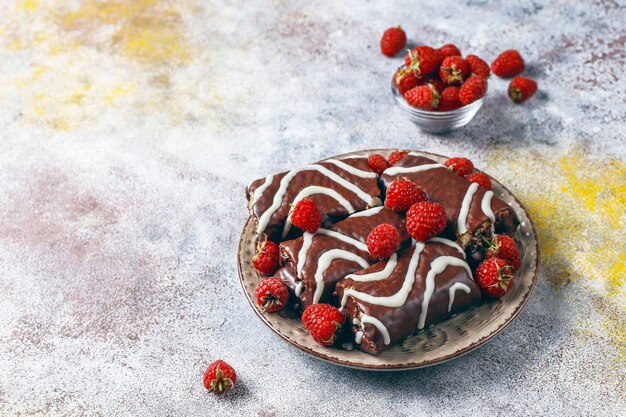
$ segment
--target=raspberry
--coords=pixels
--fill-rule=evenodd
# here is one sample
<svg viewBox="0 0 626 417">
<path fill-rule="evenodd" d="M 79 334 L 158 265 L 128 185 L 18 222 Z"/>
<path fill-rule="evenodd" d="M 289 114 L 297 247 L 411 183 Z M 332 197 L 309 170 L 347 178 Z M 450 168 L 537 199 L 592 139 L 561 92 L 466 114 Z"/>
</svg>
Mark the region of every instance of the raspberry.
<svg viewBox="0 0 626 417">
<path fill-rule="evenodd" d="M 471 74 L 475 75 L 479 75 L 485 78 L 489 77 L 491 73 L 489 66 L 484 60 L 479 57 L 475 55 L 469 55 L 465 57 L 465 61 L 469 64 Z"/>
<path fill-rule="evenodd" d="M 507 50 L 503 52 L 492 62 L 491 67 L 492 72 L 497 76 L 504 78 L 508 78 L 513 77 L 523 72 L 525 67 L 524 61 L 520 54 L 517 50 Z"/>
<path fill-rule="evenodd" d="M 437 49 L 444 57 L 455 56 L 461 56 L 462 54 L 458 47 L 456 45 L 452 44 L 446 44 Z"/>
<path fill-rule="evenodd" d="M 279 248 L 277 244 L 271 241 L 265 240 L 258 243 L 256 253 L 253 259 L 253 265 L 255 269 L 265 275 L 270 275 L 274 273 L 278 267 L 280 262 L 279 253 Z"/>
<path fill-rule="evenodd" d="M 402 28 L 398 26 L 399 27 L 393 27 L 388 29 L 384 32 L 380 42 L 381 53 L 385 55 L 390 57 L 395 55 L 401 51 L 405 47 L 407 39 L 406 34 Z"/>
<path fill-rule="evenodd" d="M 432 74 L 425 79 L 425 84 L 431 85 L 440 94 L 446 86 L 444 82 L 440 79 L 438 75 L 434 74 Z"/>
<path fill-rule="evenodd" d="M 445 229 L 447 218 L 445 211 L 442 206 L 436 203 L 428 201 L 422 201 L 413 204 L 406 214 L 406 226 L 409 233 L 415 240 L 423 242 L 440 234 Z"/>
<path fill-rule="evenodd" d="M 522 76 L 518 76 L 513 78 L 509 85 L 508 90 L 508 95 L 514 102 L 519 104 L 523 102 L 532 96 L 536 92 L 537 88 L 537 83 L 533 80 Z"/>
<path fill-rule="evenodd" d="M 302 321 L 305 327 L 309 332 L 315 341 L 320 344 L 326 346 L 330 346 L 335 343 L 337 336 L 340 332 L 341 328 L 345 321 L 345 315 L 335 307 L 327 304 L 313 304 L 306 309 L 302 315 Z"/>
<path fill-rule="evenodd" d="M 288 289 L 283 281 L 279 278 L 265 278 L 260 282 L 256 288 L 256 294 L 257 304 L 263 307 L 264 311 L 268 313 L 272 313 L 283 309 L 289 297 Z"/>
<path fill-rule="evenodd" d="M 493 257 L 497 257 L 505 260 L 514 270 L 518 270 L 521 266 L 521 257 L 514 239 L 506 235 L 496 235 L 490 240 L 483 241 L 487 244 L 487 248 L 485 251 L 485 257 L 488 259 Z"/>
<path fill-rule="evenodd" d="M 203 378 L 203 383 L 206 389 L 210 392 L 214 392 L 215 394 L 222 395 L 226 392 L 231 390 L 235 386 L 236 380 L 236 372 L 232 367 L 222 360 L 217 360 L 208 366 Z"/>
<path fill-rule="evenodd" d="M 322 216 L 317 206 L 313 200 L 307 197 L 302 199 L 293 206 L 290 212 L 290 216 L 292 224 L 306 232 L 313 233 L 317 231 L 321 224 L 322 220 Z"/>
<path fill-rule="evenodd" d="M 388 188 L 386 193 L 385 204 L 386 207 L 397 212 L 406 212 L 411 206 L 417 202 L 426 200 L 428 198 L 422 189 L 412 182 L 404 179 L 397 179 L 392 182 Z"/>
<path fill-rule="evenodd" d="M 459 99 L 459 88 L 454 86 L 449 86 L 444 89 L 440 96 L 438 111 L 451 111 L 463 107 Z"/>
<path fill-rule="evenodd" d="M 473 173 L 466 177 L 468 181 L 476 183 L 483 188 L 487 190 L 492 190 L 492 184 L 490 179 L 488 175 L 483 172 L 475 172 L 477 173 Z"/>
<path fill-rule="evenodd" d="M 394 75 L 394 79 L 393 80 L 400 94 L 403 95 L 407 91 L 423 83 L 423 79 L 416 76 L 414 71 L 404 68 L 399 68 Z"/>
<path fill-rule="evenodd" d="M 373 171 L 380 175 L 384 172 L 383 171 L 389 167 L 389 163 L 387 161 L 382 155 L 378 154 L 373 154 L 368 157 L 369 168 Z"/>
<path fill-rule="evenodd" d="M 462 177 L 465 177 L 472 173 L 474 169 L 474 167 L 472 163 L 469 159 L 461 157 L 452 157 L 445 161 L 444 165 L 449 168 L 453 171 L 458 175 Z"/>
<path fill-rule="evenodd" d="M 398 230 L 391 224 L 384 223 L 377 226 L 370 232 L 367 238 L 367 245 L 369 253 L 374 257 L 378 259 L 387 259 L 397 250 L 401 243 L 401 236 Z"/>
<path fill-rule="evenodd" d="M 463 105 L 467 105 L 482 98 L 486 94 L 487 88 L 487 82 L 484 77 L 478 76 L 470 76 L 461 86 L 459 92 L 459 99 Z"/>
<path fill-rule="evenodd" d="M 425 110 L 433 110 L 437 108 L 439 100 L 439 95 L 437 91 L 433 86 L 429 85 L 422 85 L 414 88 L 406 92 L 404 96 L 405 99 L 411 106 Z"/>
<path fill-rule="evenodd" d="M 494 257 L 481 262 L 475 271 L 475 280 L 485 294 L 493 298 L 498 298 L 503 296 L 506 294 L 512 283 L 512 274 L 511 267 L 507 264 L 505 260 L 495 257 Z"/>
<path fill-rule="evenodd" d="M 464 59 L 459 56 L 451 56 L 444 59 L 439 70 L 439 75 L 443 82 L 448 85 L 455 84 L 461 84 L 465 78 L 469 75 L 470 70 L 470 66 Z"/>
<path fill-rule="evenodd" d="M 405 56 L 405 64 L 407 68 L 415 71 L 417 75 L 424 77 L 436 71 L 440 65 L 444 57 L 440 52 L 428 46 L 423 45 L 416 47 Z"/>
<path fill-rule="evenodd" d="M 408 151 L 392 151 L 388 158 L 388 162 L 390 166 L 393 166 L 406 156 L 408 153 Z"/>
</svg>

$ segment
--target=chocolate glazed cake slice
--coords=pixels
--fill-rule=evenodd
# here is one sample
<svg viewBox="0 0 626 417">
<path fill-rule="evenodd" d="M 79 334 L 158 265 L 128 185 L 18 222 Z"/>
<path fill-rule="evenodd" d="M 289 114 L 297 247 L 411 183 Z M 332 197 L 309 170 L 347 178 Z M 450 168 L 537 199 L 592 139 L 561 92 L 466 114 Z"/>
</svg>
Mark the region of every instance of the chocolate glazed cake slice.
<svg viewBox="0 0 626 417">
<path fill-rule="evenodd" d="M 302 234 L 296 227 L 292 229 L 288 217 L 290 206 L 305 197 L 311 198 L 328 220 L 333 222 L 345 218 L 350 214 L 380 205 L 380 190 L 377 185 L 377 175 L 369 169 L 367 158 L 355 157 L 343 159 L 330 159 L 290 171 L 272 175 L 253 181 L 246 189 L 250 213 L 257 221 L 257 234 L 265 233 L 273 240 L 282 240 Z"/>
<path fill-rule="evenodd" d="M 482 237 L 491 235 L 491 227 L 495 226 L 495 232 L 513 235 L 519 222 L 512 208 L 499 198 L 495 197 L 494 193 L 462 178 L 443 165 L 425 157 L 410 153 L 394 166 L 384 171 L 380 178 L 383 188 L 387 189 L 393 180 L 403 178 L 413 182 L 422 188 L 429 200 L 439 203 L 445 209 L 448 218 L 445 236 L 457 239 L 463 248 L 469 248 L 471 253 L 476 253 Z"/>
<path fill-rule="evenodd" d="M 333 302 L 332 297 L 337 282 L 347 275 L 370 266 L 378 261 L 369 254 L 366 244 L 367 236 L 374 227 L 382 223 L 390 223 L 399 230 L 405 246 L 409 244 L 410 238 L 406 229 L 403 215 L 382 207 L 376 207 L 356 214 L 325 229 L 321 228 L 315 233 L 305 233 L 300 238 L 280 243 L 281 255 L 285 261 L 283 266 L 275 275 L 282 278 L 298 300 L 299 308 L 303 310 L 312 304 Z"/>
<path fill-rule="evenodd" d="M 347 276 L 337 284 L 336 289 L 340 304 L 347 316 L 347 323 L 352 323 L 356 343 L 359 349 L 372 354 L 378 354 L 431 324 L 437 323 L 481 302 L 481 292 L 473 278 L 462 248 L 453 241 L 441 238 L 434 238 L 424 243 L 418 242 L 398 254 L 394 254 L 389 260 L 378 263 L 366 269 Z"/>
</svg>

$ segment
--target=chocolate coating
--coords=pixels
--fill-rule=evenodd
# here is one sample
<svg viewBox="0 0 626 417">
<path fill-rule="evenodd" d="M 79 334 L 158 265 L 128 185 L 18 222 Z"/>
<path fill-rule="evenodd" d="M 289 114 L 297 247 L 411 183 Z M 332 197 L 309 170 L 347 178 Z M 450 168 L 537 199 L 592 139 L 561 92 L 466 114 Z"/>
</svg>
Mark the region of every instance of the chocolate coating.
<svg viewBox="0 0 626 417">
<path fill-rule="evenodd" d="M 427 242 L 421 254 L 415 276 L 415 281 L 406 301 L 401 307 L 386 307 L 365 302 L 349 295 L 344 308 L 348 318 L 347 323 L 353 323 L 354 318 L 359 319 L 365 314 L 381 321 L 389 331 L 390 343 L 385 345 L 382 333 L 373 324 L 364 324 L 361 343 L 356 346 L 367 353 L 377 354 L 418 331 L 418 321 L 421 313 L 427 275 L 434 260 L 441 256 L 452 256 L 463 260 L 462 255 L 454 248 L 438 242 Z M 447 266 L 444 271 L 435 277 L 435 288 L 429 303 L 425 322 L 426 326 L 442 321 L 480 302 L 481 292 L 471 275 L 461 266 Z M 375 281 L 361 282 L 345 278 L 336 285 L 338 299 L 341 300 L 345 289 L 352 289 L 374 296 L 390 296 L 398 292 L 405 280 L 410 261 L 415 249 L 414 245 L 399 254 L 396 267 L 387 279 Z M 449 289 L 456 282 L 466 284 L 470 289 L 470 293 L 456 290 L 451 311 L 448 313 Z M 354 274 L 361 275 L 383 270 L 386 265 L 386 260 Z M 355 324 L 352 329 L 354 334 L 362 328 Z"/>
<path fill-rule="evenodd" d="M 370 201 L 365 201 L 357 195 L 354 191 L 347 189 L 324 174 L 314 170 L 305 170 L 297 173 L 291 180 L 282 199 L 280 206 L 272 216 L 265 230 L 271 240 L 280 240 L 284 225 L 289 213 L 290 205 L 301 190 L 309 186 L 317 186 L 329 188 L 337 192 L 350 203 L 355 211 L 361 211 L 371 206 L 380 204 L 378 198 L 380 194 L 376 178 L 363 178 L 339 167 L 332 163 L 322 161 L 316 164 L 324 167 L 356 186 L 371 197 Z M 250 213 L 258 222 L 260 218 L 267 209 L 272 206 L 274 197 L 280 188 L 281 180 L 291 171 L 287 171 L 273 176 L 272 181 L 257 200 L 254 199 L 254 191 L 265 183 L 266 178 L 261 178 L 254 181 L 247 187 L 246 192 Z M 327 222 L 335 222 L 346 217 L 351 213 L 334 198 L 325 194 L 314 194 L 310 196 L 325 217 Z M 340 161 L 363 171 L 371 172 L 366 158 L 348 158 Z M 293 238 L 301 235 L 301 231 L 293 226 L 287 238 Z"/>
</svg>

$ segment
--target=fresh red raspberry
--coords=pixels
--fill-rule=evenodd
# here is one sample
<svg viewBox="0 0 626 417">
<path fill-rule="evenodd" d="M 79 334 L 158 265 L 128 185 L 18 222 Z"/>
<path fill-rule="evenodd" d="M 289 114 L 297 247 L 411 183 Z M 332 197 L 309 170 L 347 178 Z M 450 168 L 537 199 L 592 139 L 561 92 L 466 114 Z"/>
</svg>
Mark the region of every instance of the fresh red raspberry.
<svg viewBox="0 0 626 417">
<path fill-rule="evenodd" d="M 388 259 L 399 247 L 402 240 L 399 231 L 391 224 L 384 223 L 377 226 L 370 232 L 367 238 L 367 245 L 369 253 L 375 258 L 380 259 Z"/>
<path fill-rule="evenodd" d="M 381 175 L 385 169 L 389 168 L 389 163 L 382 155 L 378 154 L 373 154 L 368 157 L 368 161 L 369 167 L 372 171 L 376 172 L 376 174 Z"/>
<path fill-rule="evenodd" d="M 439 95 L 437 91 L 433 86 L 429 85 L 422 85 L 409 90 L 405 93 L 404 97 L 408 104 L 414 107 L 422 109 L 431 111 L 436 109 L 438 105 L 439 99 Z"/>
<path fill-rule="evenodd" d="M 411 206 L 417 202 L 426 200 L 427 197 L 424 191 L 414 183 L 405 179 L 397 179 L 392 182 L 386 191 L 385 206 L 388 208 L 397 212 L 406 212 Z"/>
<path fill-rule="evenodd" d="M 426 45 L 416 47 L 405 56 L 405 63 L 406 67 L 416 72 L 416 75 L 423 77 L 435 72 L 439 67 L 444 57 L 440 52 Z"/>
<path fill-rule="evenodd" d="M 394 75 L 394 79 L 393 80 L 400 94 L 403 95 L 407 91 L 419 85 L 423 84 L 423 79 L 416 76 L 414 71 L 403 68 L 399 68 Z"/>
<path fill-rule="evenodd" d="M 487 259 L 479 264 L 475 271 L 475 278 L 477 283 L 486 295 L 493 298 L 498 298 L 504 296 L 512 284 L 512 273 L 511 266 L 508 265 L 506 261 L 500 258 L 495 257 Z"/>
<path fill-rule="evenodd" d="M 484 60 L 479 57 L 475 55 L 469 55 L 465 57 L 465 61 L 469 64 L 470 68 L 470 73 L 473 75 L 478 75 L 487 78 L 490 76 L 491 72 L 488 64 Z"/>
<path fill-rule="evenodd" d="M 537 90 L 537 83 L 533 80 L 522 76 L 518 76 L 513 78 L 509 85 L 508 90 L 508 94 L 511 99 L 516 103 L 522 103 L 533 95 L 534 95 Z"/>
<path fill-rule="evenodd" d="M 448 85 L 455 84 L 457 85 L 462 83 L 465 78 L 467 78 L 470 72 L 470 66 L 461 56 L 449 56 L 444 59 L 439 70 L 439 76 L 444 83 Z"/>
<path fill-rule="evenodd" d="M 222 395 L 226 392 L 231 390 L 236 385 L 236 372 L 232 367 L 222 360 L 217 360 L 209 365 L 203 377 L 203 383 L 206 389 L 210 392 L 214 392 L 215 394 Z"/>
<path fill-rule="evenodd" d="M 517 50 L 507 50 L 503 52 L 492 62 L 491 67 L 492 72 L 497 76 L 504 78 L 508 78 L 513 77 L 523 72 L 525 67 L 524 61 L 520 54 Z"/>
<path fill-rule="evenodd" d="M 388 29 L 384 32 L 380 42 L 381 53 L 385 55 L 390 57 L 395 55 L 401 51 L 405 47 L 407 39 L 406 34 L 402 28 L 400 26 L 394 27 Z"/>
<path fill-rule="evenodd" d="M 437 49 L 444 57 L 455 56 L 461 56 L 462 54 L 458 47 L 456 45 L 452 44 L 446 44 Z"/>
<path fill-rule="evenodd" d="M 265 278 L 256 286 L 256 294 L 257 304 L 263 308 L 265 312 L 272 313 L 283 309 L 289 297 L 289 292 L 284 282 L 279 278 Z"/>
<path fill-rule="evenodd" d="M 453 171 L 458 175 L 462 177 L 465 177 L 472 173 L 474 169 L 474 167 L 472 163 L 469 159 L 461 157 L 452 157 L 445 161 L 444 165 L 449 168 Z"/>
<path fill-rule="evenodd" d="M 314 304 L 305 309 L 302 315 L 302 323 L 309 332 L 315 341 L 320 344 L 326 346 L 330 346 L 334 344 L 338 336 L 345 321 L 345 315 L 335 307 L 327 304 Z"/>
<path fill-rule="evenodd" d="M 477 172 L 469 175 L 466 178 L 468 181 L 476 183 L 483 188 L 487 190 L 492 190 L 492 184 L 490 179 L 488 175 L 483 172 Z"/>
<path fill-rule="evenodd" d="M 392 151 L 388 158 L 388 162 L 390 166 L 393 166 L 406 156 L 408 153 L 408 151 L 403 151 L 397 150 L 399 151 Z"/>
<path fill-rule="evenodd" d="M 280 262 L 279 252 L 279 248 L 277 244 L 271 241 L 265 240 L 258 243 L 256 253 L 253 259 L 253 265 L 255 269 L 265 275 L 270 275 L 274 273 L 278 267 Z"/>
<path fill-rule="evenodd" d="M 442 233 L 446 226 L 447 217 L 445 211 L 442 206 L 436 203 L 428 201 L 422 201 L 413 204 L 406 214 L 406 226 L 410 235 L 417 241 L 424 242 Z"/>
<path fill-rule="evenodd" d="M 292 224 L 306 232 L 313 233 L 319 229 L 322 221 L 322 215 L 314 201 L 310 198 L 306 197 L 295 204 L 290 211 L 290 216 Z"/>
<path fill-rule="evenodd" d="M 480 76 L 470 76 L 461 86 L 459 92 L 459 99 L 463 105 L 467 105 L 472 103 L 478 100 L 484 96 L 487 91 L 487 83 L 486 79 Z"/>
<path fill-rule="evenodd" d="M 434 74 L 432 74 L 425 78 L 424 83 L 430 85 L 435 88 L 436 91 L 440 94 L 446 86 L 444 82 L 440 79 L 438 75 Z"/>
<path fill-rule="evenodd" d="M 462 105 L 459 99 L 459 88 L 455 86 L 447 86 L 443 91 L 440 96 L 438 111 L 450 111 L 455 110 L 463 106 Z"/>
<path fill-rule="evenodd" d="M 518 270 L 521 266 L 521 257 L 517 246 L 514 239 L 506 235 L 496 235 L 490 240 L 485 241 L 487 247 L 484 254 L 487 259 L 494 257 L 500 258 L 506 261 L 514 270 Z"/>
</svg>

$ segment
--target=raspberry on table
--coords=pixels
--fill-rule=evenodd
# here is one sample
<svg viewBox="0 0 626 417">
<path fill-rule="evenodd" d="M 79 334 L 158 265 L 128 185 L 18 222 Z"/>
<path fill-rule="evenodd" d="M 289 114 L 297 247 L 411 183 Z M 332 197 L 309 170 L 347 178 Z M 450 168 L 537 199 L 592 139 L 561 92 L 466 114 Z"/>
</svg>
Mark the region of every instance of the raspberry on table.
<svg viewBox="0 0 626 417">
<path fill-rule="evenodd" d="M 399 26 L 397 27 L 393 27 L 388 29 L 384 32 L 380 42 L 381 53 L 386 56 L 390 57 L 395 55 L 405 48 L 407 39 L 406 34 L 402 28 Z"/>
<path fill-rule="evenodd" d="M 235 370 L 223 360 L 217 360 L 209 365 L 203 377 L 203 384 L 207 390 L 220 396 L 234 388 L 237 379 Z"/>
<path fill-rule="evenodd" d="M 522 76 L 518 76 L 513 78 L 509 85 L 508 90 L 508 94 L 511 99 L 516 103 L 521 103 L 525 101 L 529 98 L 534 95 L 537 90 L 537 83 L 533 80 Z"/>
<path fill-rule="evenodd" d="M 498 77 L 507 78 L 513 77 L 523 72 L 525 68 L 525 62 L 521 55 L 517 50 L 511 49 L 503 52 L 492 62 L 491 67 L 492 72 Z"/>
</svg>

